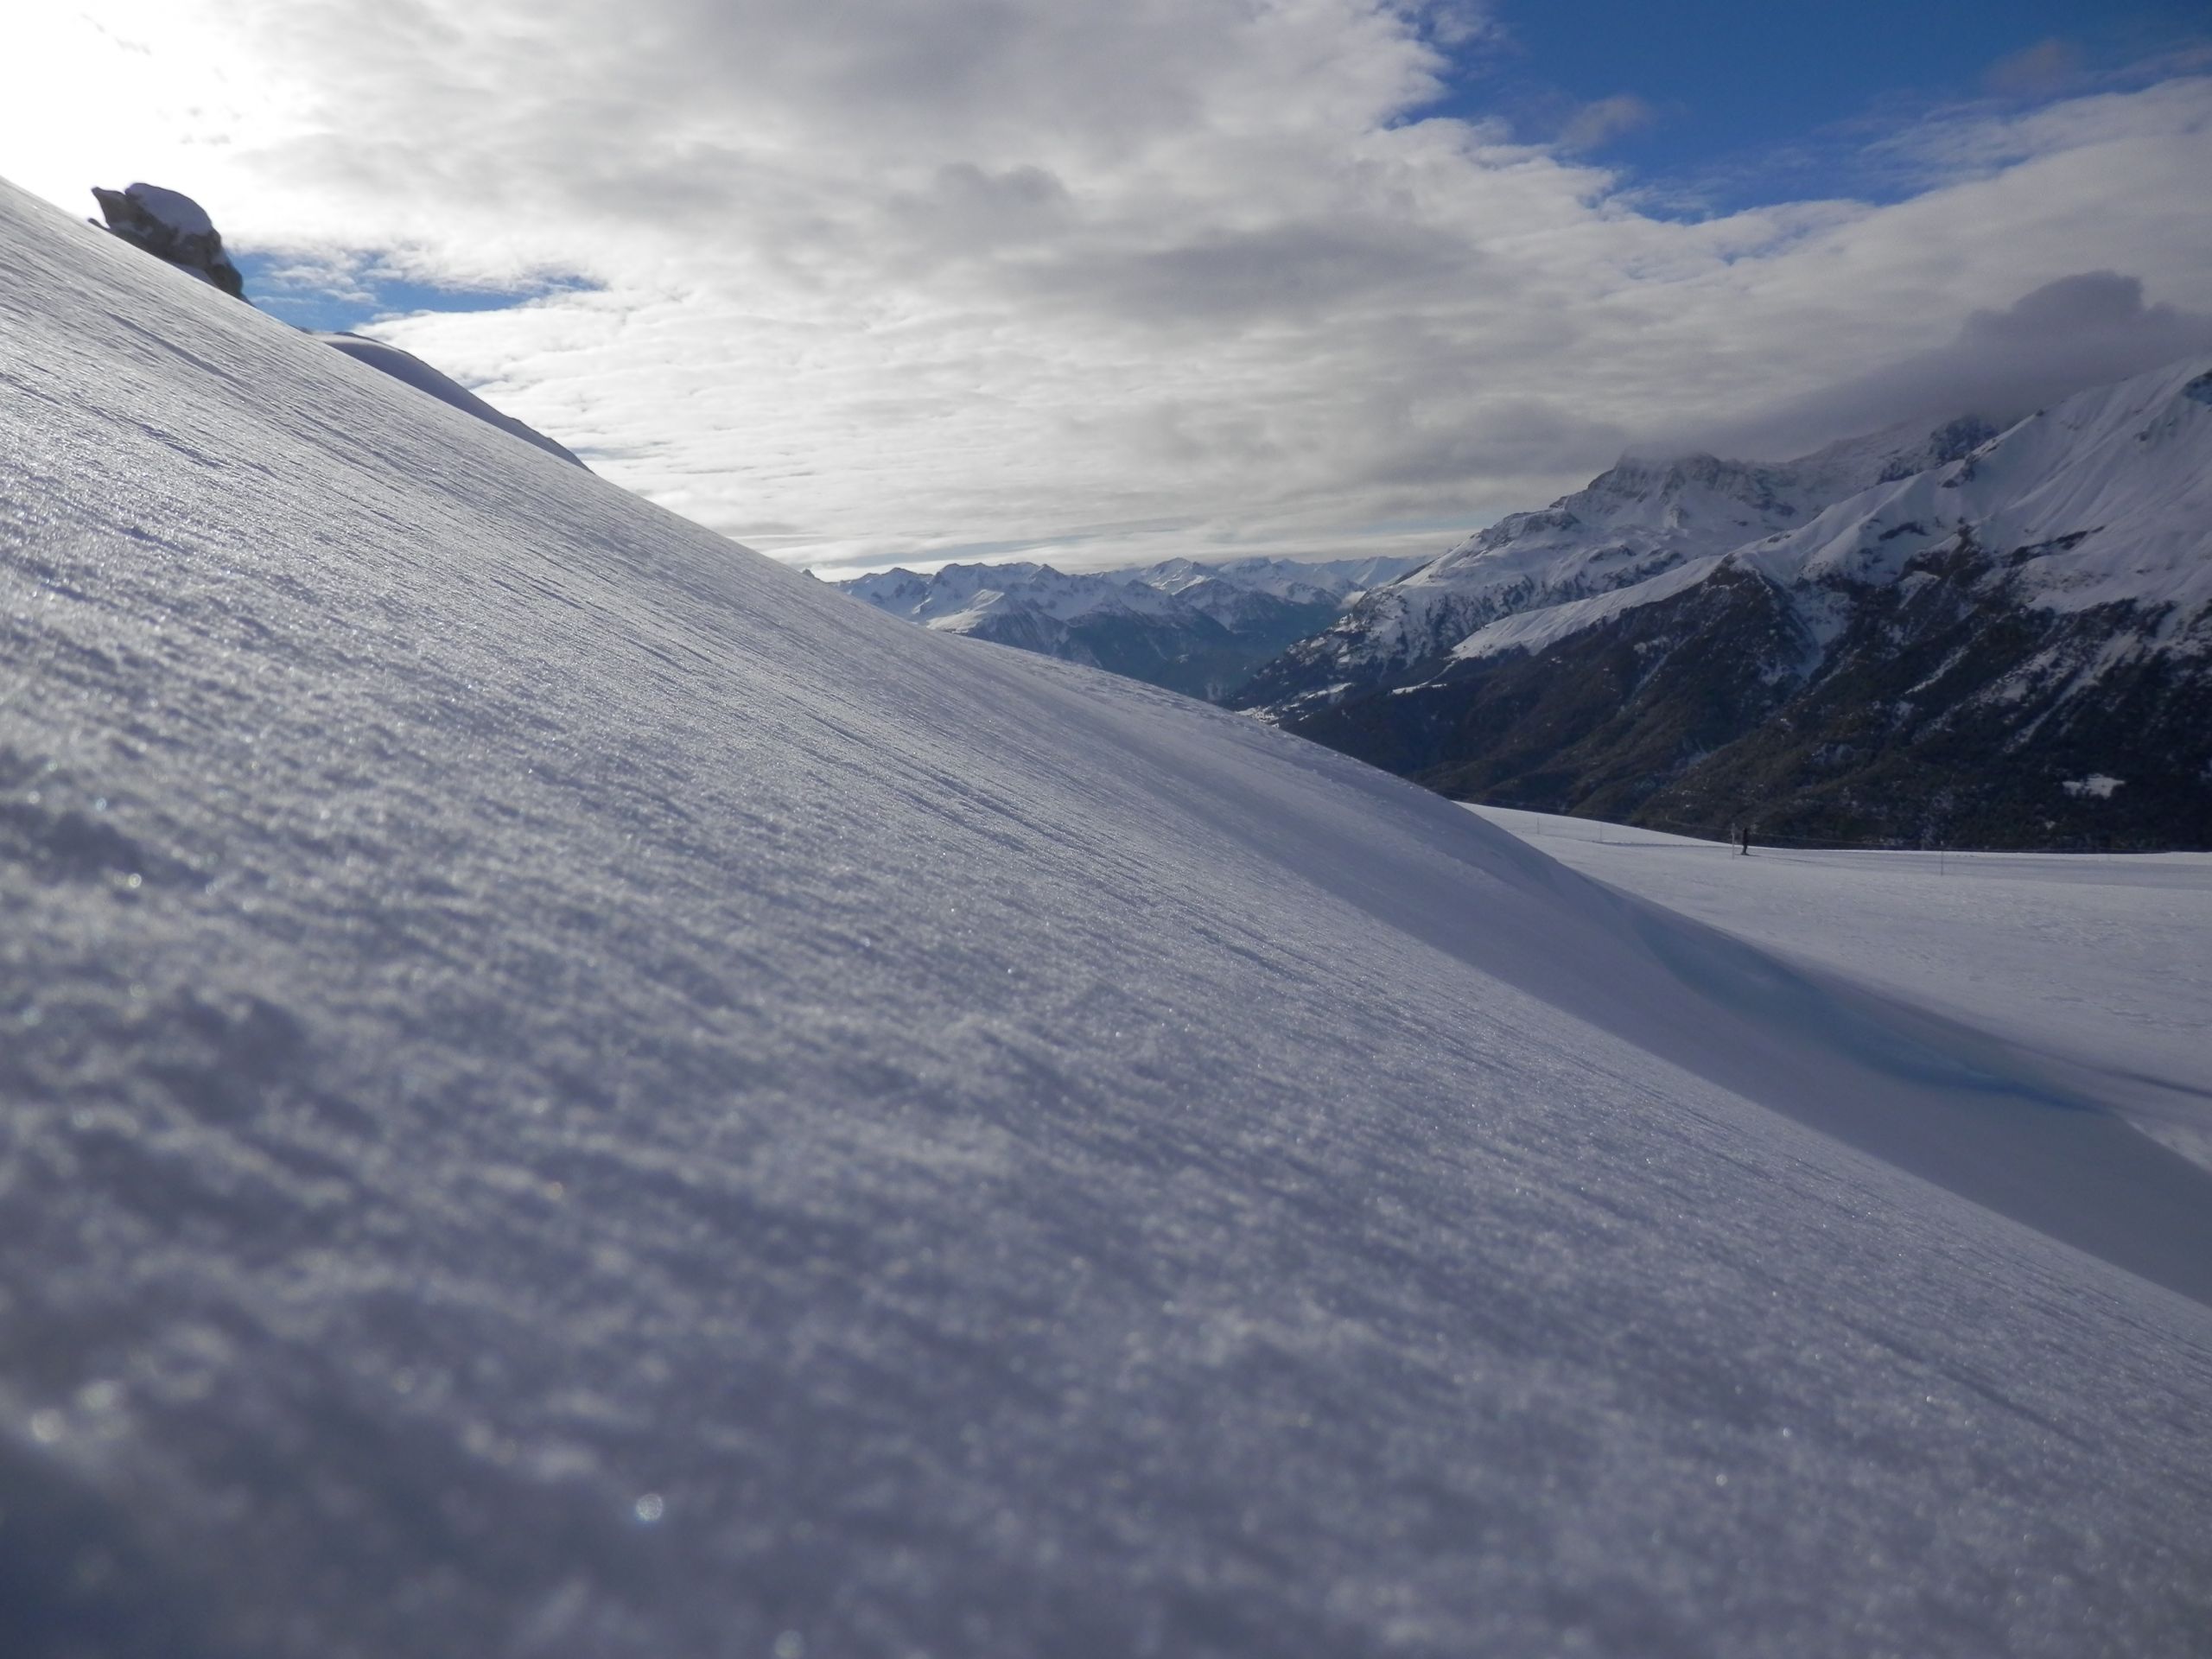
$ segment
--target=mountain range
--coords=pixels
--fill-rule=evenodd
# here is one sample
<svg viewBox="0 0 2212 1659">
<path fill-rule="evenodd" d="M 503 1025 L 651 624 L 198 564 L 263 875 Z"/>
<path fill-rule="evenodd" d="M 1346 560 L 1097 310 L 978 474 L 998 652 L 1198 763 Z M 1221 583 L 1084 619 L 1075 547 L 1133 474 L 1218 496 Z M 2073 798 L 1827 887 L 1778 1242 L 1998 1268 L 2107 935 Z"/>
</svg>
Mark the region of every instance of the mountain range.
<svg viewBox="0 0 2212 1659">
<path fill-rule="evenodd" d="M 1544 511 L 1509 517 L 1412 575 L 1361 596 L 1329 629 L 1292 647 L 1227 700 L 1282 727 L 1465 799 L 1712 830 L 1742 823 L 1771 835 L 1942 843 L 2207 846 L 2212 836 L 2212 362 L 2194 361 L 2085 392 L 2004 428 L 1970 416 L 1931 431 L 1892 430 L 1772 466 L 1697 456 L 1657 464 L 1627 461 Z"/>
<path fill-rule="evenodd" d="M 1042 563 L 950 564 L 925 576 L 900 568 L 835 584 L 876 608 L 943 632 L 963 634 L 1096 667 L 1212 701 L 1224 700 L 1282 650 L 1329 626 L 1361 592 L 1420 568 L 1424 559 L 1376 557 L 1319 562 L 1250 557 L 1215 564 L 1179 558 L 1139 569 L 1071 575 Z"/>
</svg>

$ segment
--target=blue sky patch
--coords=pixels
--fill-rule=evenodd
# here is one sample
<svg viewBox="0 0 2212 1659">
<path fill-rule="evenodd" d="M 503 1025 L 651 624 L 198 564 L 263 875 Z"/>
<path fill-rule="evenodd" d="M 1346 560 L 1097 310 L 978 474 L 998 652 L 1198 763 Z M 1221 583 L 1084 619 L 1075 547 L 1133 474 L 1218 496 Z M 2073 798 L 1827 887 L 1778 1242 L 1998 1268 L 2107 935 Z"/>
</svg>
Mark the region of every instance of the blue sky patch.
<svg viewBox="0 0 2212 1659">
<path fill-rule="evenodd" d="M 314 264 L 290 255 L 232 250 L 232 256 L 244 277 L 248 296 L 257 307 L 298 327 L 324 332 L 348 332 L 381 318 L 427 312 L 466 313 L 501 309 L 558 292 L 588 291 L 598 286 L 578 277 L 550 278 L 523 286 L 448 286 L 407 279 L 382 270 L 372 257 L 339 266 Z"/>
<path fill-rule="evenodd" d="M 2201 0 L 1856 0 L 1852 5 L 1776 3 L 1776 0 L 1692 0 L 1657 8 L 1643 0 L 1590 0 L 1572 7 L 1503 0 L 1491 15 L 1500 30 L 1465 49 L 1452 96 L 1425 113 L 1507 119 L 1517 141 L 1559 145 L 1618 172 L 1663 215 L 1696 217 L 1792 200 L 1841 197 L 1884 202 L 1912 195 L 1925 184 L 1868 153 L 1872 138 L 1897 132 L 1901 120 L 1974 101 L 2029 105 L 2136 79 L 2127 71 L 2212 45 L 2212 21 Z"/>
</svg>

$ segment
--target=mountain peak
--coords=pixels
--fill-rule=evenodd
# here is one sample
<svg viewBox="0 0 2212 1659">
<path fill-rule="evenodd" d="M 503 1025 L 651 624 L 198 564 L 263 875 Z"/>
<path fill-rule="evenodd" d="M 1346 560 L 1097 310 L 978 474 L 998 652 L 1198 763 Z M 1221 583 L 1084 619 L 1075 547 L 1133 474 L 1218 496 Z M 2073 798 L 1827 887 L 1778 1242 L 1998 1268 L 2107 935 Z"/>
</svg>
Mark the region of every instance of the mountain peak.
<svg viewBox="0 0 2212 1659">
<path fill-rule="evenodd" d="M 2002 431 L 1979 416 L 1868 435 L 1771 467 L 1694 457 L 1624 464 L 1545 512 L 1505 518 L 1411 580 L 1370 596 L 1329 633 L 1262 669 L 1239 700 L 1304 734 L 1480 798 L 1519 787 L 1527 805 L 1627 814 L 1662 798 L 1671 812 L 1726 815 L 1730 791 L 1832 827 L 1974 823 L 1977 836 L 2025 838 L 2106 823 L 2168 844 L 2198 844 L 2212 816 L 2212 756 L 2194 709 L 2212 683 L 2212 375 L 2191 360 L 2070 397 Z M 2117 804 L 2044 791 L 2031 808 L 2022 797 L 2045 764 L 2075 778 L 2094 772 L 2154 780 Z M 1531 743 L 1522 721 L 1556 703 L 1573 707 L 1537 721 L 1546 740 Z M 1653 751 L 1658 731 L 1697 734 Z"/>
</svg>

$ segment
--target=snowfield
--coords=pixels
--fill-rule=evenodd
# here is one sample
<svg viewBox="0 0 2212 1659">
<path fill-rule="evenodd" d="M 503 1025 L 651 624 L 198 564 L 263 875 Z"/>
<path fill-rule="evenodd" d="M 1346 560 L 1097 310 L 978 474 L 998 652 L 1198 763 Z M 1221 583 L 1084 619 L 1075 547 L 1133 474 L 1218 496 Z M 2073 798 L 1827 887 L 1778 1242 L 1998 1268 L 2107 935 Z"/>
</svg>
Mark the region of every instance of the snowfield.
<svg viewBox="0 0 2212 1659">
<path fill-rule="evenodd" d="M 1589 880 L 1452 804 L 1262 726 L 1127 682 L 906 626 L 719 538 L 0 188 L 0 1650 L 13 1656 L 374 1656 L 2202 1655 L 2212 1618 L 2212 1178 L 2130 1128 L 2076 1077 L 1974 1024 L 1780 957 Z"/>
<path fill-rule="evenodd" d="M 2069 855 L 1798 849 L 1764 846 L 1741 859 L 1727 846 L 1653 830 L 1493 807 L 1470 809 L 1577 870 L 1819 970 L 1829 969 L 1986 1031 L 2023 1052 L 2019 1063 L 2064 1077 L 2085 1096 L 2119 1108 L 2148 1131 L 2212 1166 L 2212 854 Z"/>
</svg>

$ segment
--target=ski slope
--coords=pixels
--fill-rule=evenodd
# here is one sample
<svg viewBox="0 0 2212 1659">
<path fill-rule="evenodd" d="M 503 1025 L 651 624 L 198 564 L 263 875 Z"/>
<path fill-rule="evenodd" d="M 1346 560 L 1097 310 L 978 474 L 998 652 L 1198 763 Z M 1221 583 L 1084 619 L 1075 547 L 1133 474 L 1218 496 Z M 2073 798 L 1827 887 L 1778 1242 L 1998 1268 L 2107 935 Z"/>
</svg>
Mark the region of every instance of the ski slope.
<svg viewBox="0 0 2212 1659">
<path fill-rule="evenodd" d="M 1815 969 L 1829 969 L 1999 1036 L 2087 1096 L 2120 1109 L 2176 1148 L 2212 1164 L 2212 854 L 2119 855 L 1811 850 L 1762 846 L 1743 859 L 1725 845 L 1656 831 L 1497 807 L 1473 810 L 1577 870 Z"/>
<path fill-rule="evenodd" d="M 2212 1179 L 1972 1027 L 1824 977 L 1581 877 L 1452 804 L 1252 722 L 1093 672 L 906 626 L 721 540 L 0 188 L 0 1651 L 14 1656 L 714 1656 L 2201 1654 L 2212 1610 Z"/>
</svg>

